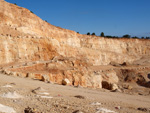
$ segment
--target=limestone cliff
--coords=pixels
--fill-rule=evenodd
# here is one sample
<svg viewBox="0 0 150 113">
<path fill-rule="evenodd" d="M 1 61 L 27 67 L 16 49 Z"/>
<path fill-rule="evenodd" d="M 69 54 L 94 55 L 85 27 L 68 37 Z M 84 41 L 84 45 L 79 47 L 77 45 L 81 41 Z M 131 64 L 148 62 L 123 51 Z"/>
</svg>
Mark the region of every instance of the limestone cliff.
<svg viewBox="0 0 150 113">
<path fill-rule="evenodd" d="M 131 62 L 139 58 L 144 55 L 150 55 L 149 49 L 150 51 L 150 44 L 148 40 L 144 40 L 134 39 L 136 40 L 128 39 L 108 39 L 100 37 L 83 35 L 77 33 L 73 31 L 60 28 L 52 25 L 44 21 L 31 12 L 27 9 L 18 6 L 13 4 L 8 3 L 4 1 L 0 1 L 0 34 L 5 36 L 1 36 L 1 52 L 0 60 L 4 62 L 1 63 L 5 63 L 16 61 L 20 61 L 17 59 L 26 60 L 31 60 L 35 59 L 40 60 L 48 60 L 54 55 L 52 52 L 50 56 L 51 51 L 47 51 L 43 49 L 44 51 L 40 50 L 43 48 L 52 49 L 57 53 L 66 57 L 75 57 L 81 59 L 85 59 L 90 62 L 94 65 L 108 64 L 112 61 L 119 62 L 119 63 L 126 62 Z M 4 51 L 7 54 L 2 54 Z M 50 54 L 44 54 L 48 52 Z M 36 58 L 35 56 L 40 56 Z"/>
<path fill-rule="evenodd" d="M 75 59 L 75 61 L 82 62 L 86 64 L 91 66 L 104 65 L 110 64 L 112 62 L 122 64 L 123 62 L 127 62 L 131 63 L 136 60 L 140 59 L 141 57 L 150 55 L 150 40 L 130 39 L 110 39 L 102 37 L 83 35 L 77 33 L 73 31 L 57 27 L 50 24 L 44 21 L 27 9 L 18 6 L 13 4 L 8 3 L 2 0 L 0 0 L 0 65 L 5 65 L 13 63 L 21 62 L 40 61 L 54 61 L 57 57 L 61 57 L 70 59 L 71 58 Z M 87 75 L 90 75 L 85 78 L 81 76 L 85 74 L 78 74 L 78 78 L 80 75 L 80 80 L 81 84 L 85 84 L 82 79 L 88 79 L 86 85 L 87 85 L 91 78 L 89 77 L 91 76 L 94 81 L 98 80 L 99 81 L 94 83 L 98 87 L 100 86 L 99 82 L 101 81 L 99 76 L 93 76 L 94 71 L 90 74 L 90 70 Z M 79 72 L 85 73 L 82 63 L 81 63 L 77 70 L 73 72 L 72 77 L 76 77 L 74 75 Z M 76 68 L 74 63 L 72 67 L 67 65 L 67 69 L 62 71 L 64 72 L 58 75 L 60 76 L 62 74 L 60 81 L 58 83 L 64 78 L 63 75 L 67 75 L 65 71 L 71 67 Z M 74 84 L 79 84 L 74 80 Z M 50 65 L 49 68 L 53 68 Z M 80 67 L 82 67 L 81 69 L 80 71 Z"/>
</svg>

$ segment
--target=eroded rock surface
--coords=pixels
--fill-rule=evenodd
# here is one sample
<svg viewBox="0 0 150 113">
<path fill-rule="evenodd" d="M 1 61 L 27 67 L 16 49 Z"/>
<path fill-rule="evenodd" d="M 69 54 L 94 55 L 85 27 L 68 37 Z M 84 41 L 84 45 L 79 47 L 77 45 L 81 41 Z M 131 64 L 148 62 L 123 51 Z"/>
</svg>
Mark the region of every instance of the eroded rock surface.
<svg viewBox="0 0 150 113">
<path fill-rule="evenodd" d="M 121 81 L 128 82 L 134 82 L 142 86 L 150 87 L 149 80 L 146 76 L 148 75 L 150 67 L 148 64 L 148 60 L 141 60 L 150 55 L 150 40 L 134 39 L 110 39 L 102 37 L 83 35 L 77 33 L 73 31 L 54 26 L 44 21 L 27 9 L 6 2 L 2 0 L 0 2 L 0 62 L 1 72 L 10 75 L 22 77 L 29 77 L 33 79 L 37 79 L 46 82 L 69 85 L 86 87 L 111 89 L 113 90 L 118 87 L 113 84 L 117 84 Z M 141 72 L 141 70 L 146 70 L 145 72 Z M 65 83 L 64 80 L 70 81 Z M 141 65 L 141 67 L 138 66 Z"/>
</svg>

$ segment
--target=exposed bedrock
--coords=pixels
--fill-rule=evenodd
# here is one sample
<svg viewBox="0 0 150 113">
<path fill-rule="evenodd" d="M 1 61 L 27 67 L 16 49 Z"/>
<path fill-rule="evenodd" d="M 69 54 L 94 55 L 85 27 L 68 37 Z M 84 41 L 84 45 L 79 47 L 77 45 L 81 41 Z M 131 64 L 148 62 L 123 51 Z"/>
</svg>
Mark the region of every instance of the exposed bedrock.
<svg viewBox="0 0 150 113">
<path fill-rule="evenodd" d="M 0 66 L 3 67 L 12 66 L 15 68 L 16 63 L 24 63 L 43 62 L 48 62 L 53 61 L 50 63 L 48 63 L 46 67 L 49 78 L 48 79 L 44 73 L 36 73 L 34 74 L 40 74 L 38 79 L 42 80 L 51 81 L 55 82 L 59 84 L 65 84 L 77 86 L 94 87 L 101 88 L 105 80 L 111 84 L 116 83 L 119 81 L 115 71 L 112 70 L 104 73 L 99 73 L 95 72 L 89 68 L 90 66 L 107 65 L 113 62 L 120 64 L 127 63 L 131 63 L 145 56 L 150 56 L 150 40 L 132 39 L 110 39 L 102 37 L 94 36 L 83 35 L 79 34 L 74 31 L 69 30 L 54 26 L 44 21 L 27 9 L 18 6 L 13 4 L 8 3 L 3 0 L 0 0 Z M 33 68 L 35 73 L 36 68 L 32 64 L 26 71 L 27 73 L 20 76 L 27 76 L 33 78 L 35 77 L 32 73 Z M 59 62 L 64 59 L 63 64 L 67 61 L 66 65 L 59 64 Z"/>
</svg>

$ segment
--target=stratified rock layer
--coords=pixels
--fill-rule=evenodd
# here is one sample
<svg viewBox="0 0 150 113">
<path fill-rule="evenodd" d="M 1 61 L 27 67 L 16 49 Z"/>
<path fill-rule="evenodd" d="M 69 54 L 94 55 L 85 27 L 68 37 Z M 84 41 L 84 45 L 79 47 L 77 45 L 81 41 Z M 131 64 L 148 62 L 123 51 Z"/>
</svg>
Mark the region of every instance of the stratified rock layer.
<svg viewBox="0 0 150 113">
<path fill-rule="evenodd" d="M 4 1 L 0 1 L 0 34 L 7 36 L 1 38 L 2 47 L 0 49 L 6 51 L 8 55 L 2 56 L 0 56 L 0 60 L 6 62 L 6 63 L 15 61 L 19 58 L 27 57 L 27 59 L 31 60 L 35 59 L 35 54 L 41 54 L 37 60 L 49 60 L 53 54 L 44 50 L 43 48 L 50 49 L 54 49 L 58 53 L 66 57 L 74 57 L 87 60 L 87 62 L 91 62 L 94 65 L 99 65 L 103 64 L 104 65 L 108 64 L 112 61 L 119 62 L 119 63 L 126 62 L 131 62 L 138 59 L 142 56 L 150 54 L 150 45 L 149 41 L 142 40 L 136 39 L 135 40 L 129 39 L 108 39 L 100 37 L 83 35 L 77 33 L 73 31 L 60 28 L 52 25 L 44 21 L 31 12 L 27 9 L 8 3 Z M 30 53 L 30 57 L 26 56 Z M 46 55 L 47 52 L 50 53 Z M 12 49 L 16 48 L 16 50 Z M 4 59 L 2 58 L 7 57 Z M 43 53 L 40 52 L 43 51 Z M 45 56 L 45 58 L 42 57 Z M 1 55 L 5 54 L 0 54 Z"/>
<path fill-rule="evenodd" d="M 110 83 L 116 83 L 119 81 L 114 71 L 102 73 L 98 73 L 93 71 L 86 67 L 101 65 L 107 65 L 113 62 L 120 64 L 127 62 L 131 63 L 145 56 L 150 55 L 150 40 L 130 39 L 110 39 L 102 37 L 82 35 L 70 30 L 60 28 L 52 25 L 44 21 L 27 9 L 18 6 L 13 4 L 8 3 L 2 0 L 0 0 L 0 65 L 3 66 L 10 65 L 18 63 L 23 62 L 27 63 L 35 61 L 45 62 L 54 61 L 50 63 L 47 63 L 44 70 L 48 69 L 49 76 L 51 81 L 61 84 L 63 79 L 68 79 L 72 85 L 76 86 L 81 85 L 83 86 L 102 87 L 101 85 L 102 79 Z M 23 68 L 28 72 L 34 70 L 34 66 Z M 49 81 L 42 75 L 35 75 L 39 79 Z M 31 73 L 23 76 L 28 76 L 32 78 L 36 78 Z M 63 61 L 62 64 L 56 61 L 61 61 L 61 56 Z M 65 59 L 67 59 L 65 63 Z M 37 69 L 36 67 L 34 71 Z"/>
</svg>

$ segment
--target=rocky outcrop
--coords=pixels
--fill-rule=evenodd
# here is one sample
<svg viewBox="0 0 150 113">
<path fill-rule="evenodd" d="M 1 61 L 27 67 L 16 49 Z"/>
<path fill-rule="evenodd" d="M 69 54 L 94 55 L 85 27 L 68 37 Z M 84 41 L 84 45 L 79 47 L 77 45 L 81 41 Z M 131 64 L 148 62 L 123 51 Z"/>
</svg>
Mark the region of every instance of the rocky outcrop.
<svg viewBox="0 0 150 113">
<path fill-rule="evenodd" d="M 19 59 L 25 60 L 48 60 L 52 58 L 52 55 L 55 56 L 54 52 L 66 57 L 75 57 L 79 59 L 83 59 L 95 65 L 106 65 L 113 61 L 120 63 L 127 62 L 131 62 L 138 59 L 142 56 L 150 54 L 150 45 L 149 41 L 142 40 L 136 39 L 109 39 L 101 37 L 93 36 L 82 35 L 70 30 L 60 28 L 52 25 L 44 21 L 27 9 L 8 3 L 4 1 L 0 1 L 0 26 L 1 48 L 0 46 L 1 51 L 5 51 L 5 53 L 1 52 L 0 60 L 6 63 L 13 62 Z"/>
<path fill-rule="evenodd" d="M 106 84 L 107 88 L 110 84 L 114 84 L 118 83 L 119 79 L 115 71 L 111 69 L 104 72 L 101 68 L 95 71 L 91 69 L 92 66 L 105 65 L 111 64 L 112 61 L 118 64 L 123 64 L 124 62 L 131 63 L 139 59 L 144 56 L 150 55 L 150 40 L 130 39 L 110 39 L 102 37 L 83 35 L 77 33 L 73 31 L 54 26 L 44 21 L 27 9 L 18 6 L 13 4 L 8 3 L 2 0 L 0 0 L 0 67 L 12 68 L 7 71 L 6 70 L 6 74 L 24 77 L 28 77 L 42 81 L 55 83 L 69 85 L 88 87 L 101 88 L 103 84 Z M 66 82 L 67 79 L 70 83 Z M 24 63 L 23 65 L 17 65 Z"/>
<path fill-rule="evenodd" d="M 50 41 L 47 40 L 49 39 L 35 39 L 31 37 L 32 38 L 26 38 L 28 37 L 22 38 L 6 36 L 0 36 L 0 60 L 1 64 L 4 64 L 16 62 L 32 61 L 43 60 L 49 60 L 53 58 L 53 57 L 58 55 L 58 54 L 54 47 L 52 46 Z"/>
</svg>

